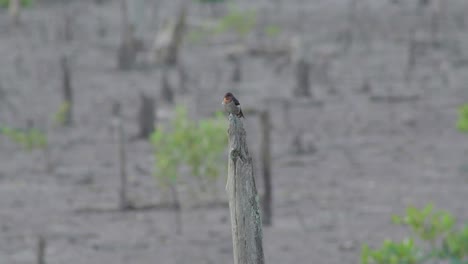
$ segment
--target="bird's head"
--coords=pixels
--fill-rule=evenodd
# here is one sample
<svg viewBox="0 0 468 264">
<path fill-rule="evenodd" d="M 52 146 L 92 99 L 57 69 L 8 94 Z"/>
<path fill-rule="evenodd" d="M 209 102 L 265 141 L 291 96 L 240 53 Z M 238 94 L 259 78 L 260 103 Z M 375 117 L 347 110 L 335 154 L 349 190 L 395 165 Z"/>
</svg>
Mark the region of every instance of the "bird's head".
<svg viewBox="0 0 468 264">
<path fill-rule="evenodd" d="M 222 104 L 227 104 L 232 102 L 233 98 L 234 97 L 232 93 L 229 92 L 225 94 L 223 100 Z"/>
</svg>

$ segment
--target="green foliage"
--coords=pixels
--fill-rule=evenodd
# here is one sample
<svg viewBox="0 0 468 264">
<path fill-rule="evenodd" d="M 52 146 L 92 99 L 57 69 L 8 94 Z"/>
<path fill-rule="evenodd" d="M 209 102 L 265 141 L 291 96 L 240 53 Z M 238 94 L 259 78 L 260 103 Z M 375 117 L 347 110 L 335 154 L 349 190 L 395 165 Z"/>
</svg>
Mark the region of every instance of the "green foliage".
<svg viewBox="0 0 468 264">
<path fill-rule="evenodd" d="M 244 38 L 250 34 L 257 25 L 257 15 L 254 10 L 242 11 L 234 7 L 230 7 L 228 14 L 216 21 L 214 26 L 211 28 L 204 28 L 196 30 L 190 31 L 188 38 L 193 42 L 198 42 L 211 36 L 216 35 L 228 33 L 235 33 L 239 38 Z M 280 27 L 275 25 L 269 25 L 262 29 L 265 34 L 269 37 L 275 37 L 279 35 L 281 31 Z"/>
<path fill-rule="evenodd" d="M 0 127 L 0 134 L 4 135 L 12 141 L 16 143 L 21 146 L 24 150 L 30 151 L 34 149 L 44 149 L 47 145 L 47 136 L 42 132 L 37 129 L 33 128 L 34 129 L 23 130 L 15 129 L 7 127 Z"/>
<path fill-rule="evenodd" d="M 395 242 L 388 240 L 384 241 L 384 242 L 380 249 L 372 250 L 366 245 L 363 246 L 361 260 L 361 264 L 399 264 L 403 263 L 410 264 L 414 264 L 418 263 L 418 259 L 421 254 L 420 250 L 416 247 L 414 242 L 412 239 L 408 239 L 401 242 Z"/>
<path fill-rule="evenodd" d="M 221 3 L 225 2 L 225 0 L 197 0 L 195 1 L 203 4 L 210 4 Z"/>
<path fill-rule="evenodd" d="M 243 12 L 237 9 L 232 8 L 227 15 L 221 18 L 214 30 L 214 33 L 218 34 L 233 31 L 239 35 L 239 36 L 244 37 L 253 30 L 256 24 L 256 11 L 247 11 Z"/>
<path fill-rule="evenodd" d="M 227 143 L 227 139 L 225 131 L 226 126 L 226 122 L 221 113 L 217 114 L 215 118 L 206 119 L 198 122 L 193 121 L 188 118 L 186 109 L 182 107 L 176 107 L 176 116 L 171 125 L 170 129 L 166 130 L 160 127 L 153 132 L 150 138 L 152 144 L 156 162 L 154 175 L 158 178 L 163 185 L 170 183 L 174 184 L 177 180 L 178 174 L 178 170 L 182 165 L 186 165 L 190 168 L 192 176 L 200 177 L 217 178 L 222 166 L 222 155 Z"/>
<path fill-rule="evenodd" d="M 456 126 L 457 126 L 457 129 L 461 132 L 468 133 L 468 104 L 465 104 L 460 107 L 459 106 L 458 112 L 459 114 Z"/>
<path fill-rule="evenodd" d="M 267 35 L 267 36 L 272 38 L 278 36 L 281 32 L 281 30 L 279 26 L 274 25 L 270 25 L 266 27 L 265 32 Z"/>
<path fill-rule="evenodd" d="M 62 126 L 66 124 L 70 109 L 71 105 L 70 102 L 66 101 L 64 101 L 60 106 L 58 110 L 54 115 L 54 121 L 55 125 L 59 125 Z"/>
<path fill-rule="evenodd" d="M 450 213 L 443 211 L 434 211 L 433 205 L 429 204 L 424 209 L 418 209 L 414 207 L 409 207 L 406 212 L 406 216 L 393 216 L 393 222 L 397 224 L 406 226 L 410 228 L 412 232 L 412 236 L 399 243 L 388 240 L 378 249 L 371 249 L 366 245 L 363 246 L 361 257 L 361 264 L 421 264 L 436 260 L 445 260 L 452 264 L 468 264 L 468 225 L 459 231 L 455 229 L 456 220 Z M 426 247 L 419 247 L 415 245 L 415 237 L 426 243 Z"/>
<path fill-rule="evenodd" d="M 21 6 L 24 7 L 29 7 L 33 5 L 33 0 L 21 0 Z M 0 7 L 3 8 L 7 8 L 9 6 L 10 0 L 0 0 Z"/>
<path fill-rule="evenodd" d="M 452 215 L 447 212 L 442 211 L 434 212 L 433 204 L 429 204 L 421 210 L 411 206 L 407 208 L 406 216 L 393 216 L 393 222 L 397 224 L 409 226 L 414 234 L 418 237 L 423 240 L 431 243 L 435 243 L 437 239 L 451 231 L 455 223 L 455 219 Z"/>
</svg>

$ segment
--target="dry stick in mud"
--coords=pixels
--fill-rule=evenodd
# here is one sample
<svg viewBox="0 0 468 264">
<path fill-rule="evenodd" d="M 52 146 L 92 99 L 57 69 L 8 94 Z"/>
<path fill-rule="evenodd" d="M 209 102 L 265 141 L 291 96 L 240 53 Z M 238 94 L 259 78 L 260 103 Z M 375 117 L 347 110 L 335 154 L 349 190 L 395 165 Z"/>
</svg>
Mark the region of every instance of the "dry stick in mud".
<svg viewBox="0 0 468 264">
<path fill-rule="evenodd" d="M 54 164 L 51 157 L 51 151 L 50 142 L 47 142 L 45 146 L 44 147 L 43 152 L 46 165 L 46 172 L 50 174 L 51 173 L 54 171 Z M 45 134 L 45 135 L 49 136 L 50 134 L 46 129 Z"/>
<path fill-rule="evenodd" d="M 437 46 L 441 44 L 442 37 L 441 34 L 442 34 L 441 27 L 443 16 L 444 3 L 442 3 L 447 1 L 443 0 L 445 1 L 440 0 L 436 0 L 431 2 L 430 9 L 430 16 L 431 14 L 430 23 L 430 28 L 432 44 L 433 46 Z"/>
<path fill-rule="evenodd" d="M 293 92 L 295 97 L 311 97 L 312 95 L 310 89 L 310 75 L 309 77 L 311 67 L 309 62 L 308 62 L 303 58 L 297 61 L 295 72 L 296 82 L 296 87 L 295 87 Z"/>
<path fill-rule="evenodd" d="M 114 131 L 116 132 L 116 136 L 118 147 L 118 156 L 120 180 L 119 199 L 119 209 L 124 210 L 129 209 L 131 205 L 130 204 L 127 198 L 127 185 L 126 162 L 125 137 L 121 114 L 121 107 L 119 102 L 115 102 L 112 107 L 113 121 Z"/>
<path fill-rule="evenodd" d="M 121 0 L 120 4 L 122 29 L 121 36 L 121 41 L 120 46 L 118 50 L 118 68 L 122 70 L 129 70 L 133 65 L 136 59 L 136 49 L 134 35 L 134 26 L 130 23 L 128 15 L 128 9 L 127 0 Z"/>
<path fill-rule="evenodd" d="M 71 73 L 69 64 L 69 60 L 67 56 L 63 54 L 60 61 L 62 73 L 62 83 L 63 103 L 68 105 L 65 115 L 64 125 L 67 126 L 71 126 L 73 122 L 73 116 L 72 112 L 73 106 L 73 92 L 71 82 Z"/>
<path fill-rule="evenodd" d="M 229 128 L 228 130 L 229 144 L 228 176 L 226 188 L 229 201 L 231 220 L 233 246 L 234 264 L 264 264 L 264 259 L 262 240 L 262 226 L 258 198 L 253 171 L 252 159 L 248 151 L 246 139 L 246 134 L 241 119 L 234 115 L 229 114 Z"/>
<path fill-rule="evenodd" d="M 409 39 L 407 53 L 407 61 L 404 76 L 406 84 L 409 86 L 413 73 L 415 67 L 417 62 L 417 56 L 419 52 L 420 45 L 418 41 L 416 35 L 417 31 L 415 28 L 411 29 L 409 35 Z"/>
<path fill-rule="evenodd" d="M 358 17 L 357 10 L 357 0 L 348 0 L 347 15 L 347 26 L 346 30 L 344 34 L 344 43 L 343 50 L 346 54 L 353 45 L 355 41 L 356 35 L 355 37 L 354 27 L 358 27 L 357 22 L 357 15 Z"/>
<path fill-rule="evenodd" d="M 45 238 L 41 235 L 39 237 L 38 235 L 37 252 L 36 256 L 37 260 L 37 264 L 46 264 L 45 258 L 46 246 L 46 242 Z"/>
<path fill-rule="evenodd" d="M 169 185 L 169 186 L 173 200 L 175 212 L 175 216 L 176 232 L 177 235 L 181 235 L 183 231 L 182 216 L 182 210 L 180 201 L 178 193 L 176 184 L 171 182 Z"/>
<path fill-rule="evenodd" d="M 140 94 L 140 99 L 141 103 L 140 108 L 138 119 L 139 123 L 139 133 L 138 137 L 144 139 L 148 139 L 151 134 L 154 130 L 155 114 L 155 100 L 151 97 L 143 93 Z"/>
<path fill-rule="evenodd" d="M 168 67 L 164 67 L 162 71 L 161 82 L 161 96 L 166 103 L 173 104 L 174 102 L 174 92 L 169 82 L 169 78 L 168 73 L 169 75 L 169 69 L 166 68 Z"/>
<path fill-rule="evenodd" d="M 64 17 L 63 34 L 63 38 L 65 42 L 69 42 L 73 41 L 73 17 L 72 15 L 67 13 Z"/>
<path fill-rule="evenodd" d="M 165 58 L 164 63 L 167 65 L 177 65 L 178 59 L 179 49 L 182 43 L 183 39 L 183 35 L 185 31 L 186 25 L 187 8 L 184 4 L 181 8 L 176 24 L 175 24 L 171 42 L 168 48 L 168 52 L 166 57 Z"/>
<path fill-rule="evenodd" d="M 263 170 L 263 178 L 265 187 L 265 191 L 264 196 L 262 200 L 262 223 L 266 226 L 272 226 L 272 190 L 271 167 L 271 145 L 270 134 L 271 130 L 270 117 L 268 110 L 260 112 L 260 121 L 262 134 L 261 147 L 261 155 Z"/>
</svg>

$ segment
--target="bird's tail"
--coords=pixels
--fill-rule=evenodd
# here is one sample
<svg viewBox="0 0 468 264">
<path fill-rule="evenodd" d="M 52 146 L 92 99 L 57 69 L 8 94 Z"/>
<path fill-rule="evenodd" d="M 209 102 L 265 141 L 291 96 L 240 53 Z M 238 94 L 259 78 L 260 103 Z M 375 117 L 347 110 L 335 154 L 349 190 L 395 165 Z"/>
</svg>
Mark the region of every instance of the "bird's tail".
<svg viewBox="0 0 468 264">
<path fill-rule="evenodd" d="M 245 118 L 241 109 L 240 109 L 239 113 L 236 115 L 240 118 Z"/>
</svg>

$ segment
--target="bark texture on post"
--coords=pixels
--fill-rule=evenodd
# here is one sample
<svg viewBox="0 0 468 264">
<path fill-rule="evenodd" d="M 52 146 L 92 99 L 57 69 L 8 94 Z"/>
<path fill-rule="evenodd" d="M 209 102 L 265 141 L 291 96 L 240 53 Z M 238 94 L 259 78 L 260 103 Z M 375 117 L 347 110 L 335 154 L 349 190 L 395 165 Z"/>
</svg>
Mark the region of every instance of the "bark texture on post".
<svg viewBox="0 0 468 264">
<path fill-rule="evenodd" d="M 252 159 L 249 154 L 246 139 L 246 133 L 243 127 L 242 121 L 237 117 L 231 114 L 229 117 L 229 128 L 228 132 L 229 140 L 229 149 L 228 176 L 226 190 L 228 195 L 232 230 L 233 246 L 234 264 L 264 264 L 264 259 L 262 241 L 262 226 L 259 208 L 259 204 L 253 171 Z"/>
<path fill-rule="evenodd" d="M 268 110 L 266 110 L 260 113 L 260 119 L 262 135 L 261 146 L 261 152 L 263 179 L 264 180 L 265 192 L 262 201 L 262 223 L 266 226 L 271 226 L 272 222 L 272 191 L 271 168 L 271 147 L 270 149 L 271 139 L 270 133 L 271 131 L 270 116 Z"/>
</svg>

